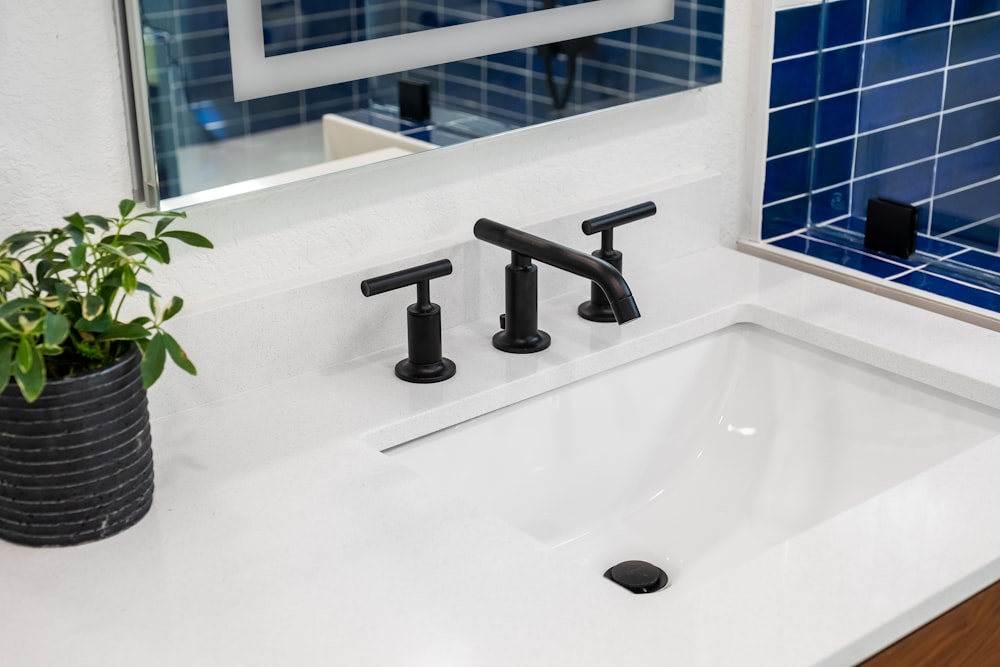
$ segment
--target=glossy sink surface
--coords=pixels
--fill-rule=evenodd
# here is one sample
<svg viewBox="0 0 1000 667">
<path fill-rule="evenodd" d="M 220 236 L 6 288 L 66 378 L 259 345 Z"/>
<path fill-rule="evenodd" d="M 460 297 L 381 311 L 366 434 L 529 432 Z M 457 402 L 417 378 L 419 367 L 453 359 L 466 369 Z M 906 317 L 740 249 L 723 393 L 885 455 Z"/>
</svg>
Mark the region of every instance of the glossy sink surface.
<svg viewBox="0 0 1000 667">
<path fill-rule="evenodd" d="M 624 560 L 646 560 L 666 569 L 673 585 L 685 585 L 735 565 L 1000 432 L 998 412 L 750 324 L 739 324 L 386 451 L 448 493 L 469 499 L 598 574 Z"/>
</svg>

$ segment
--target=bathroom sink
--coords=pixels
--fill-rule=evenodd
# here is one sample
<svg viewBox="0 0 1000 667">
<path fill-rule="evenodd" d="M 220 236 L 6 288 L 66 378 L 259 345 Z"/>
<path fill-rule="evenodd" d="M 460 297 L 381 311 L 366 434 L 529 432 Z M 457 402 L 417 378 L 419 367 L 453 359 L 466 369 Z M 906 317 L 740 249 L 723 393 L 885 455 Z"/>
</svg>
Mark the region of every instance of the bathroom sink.
<svg viewBox="0 0 1000 667">
<path fill-rule="evenodd" d="M 665 569 L 674 585 L 686 585 L 729 568 L 1000 432 L 1000 414 L 996 411 L 750 324 L 740 324 L 385 451 L 448 493 L 468 498 L 569 558 L 599 574 L 622 560 L 644 560 Z"/>
</svg>

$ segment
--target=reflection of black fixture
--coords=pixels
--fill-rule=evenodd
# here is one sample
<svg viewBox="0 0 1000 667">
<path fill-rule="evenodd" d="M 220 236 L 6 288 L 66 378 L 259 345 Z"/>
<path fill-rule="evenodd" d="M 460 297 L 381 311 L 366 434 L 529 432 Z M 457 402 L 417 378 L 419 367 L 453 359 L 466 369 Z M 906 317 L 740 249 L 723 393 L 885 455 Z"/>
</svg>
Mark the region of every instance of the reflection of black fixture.
<svg viewBox="0 0 1000 667">
<path fill-rule="evenodd" d="M 554 109 L 559 112 L 566 107 L 576 79 L 578 62 L 581 57 L 595 55 L 597 48 L 596 36 L 591 35 L 540 46 L 538 51 L 544 62 L 547 83 Z M 565 84 L 561 92 L 556 84 L 554 72 L 554 61 L 560 55 L 565 55 L 567 59 L 567 70 Z M 544 9 L 551 9 L 556 7 L 556 0 L 544 0 Z"/>
<path fill-rule="evenodd" d="M 400 118 L 419 124 L 429 122 L 431 115 L 430 88 L 429 83 L 403 79 L 399 79 L 398 84 L 398 105 Z"/>
</svg>

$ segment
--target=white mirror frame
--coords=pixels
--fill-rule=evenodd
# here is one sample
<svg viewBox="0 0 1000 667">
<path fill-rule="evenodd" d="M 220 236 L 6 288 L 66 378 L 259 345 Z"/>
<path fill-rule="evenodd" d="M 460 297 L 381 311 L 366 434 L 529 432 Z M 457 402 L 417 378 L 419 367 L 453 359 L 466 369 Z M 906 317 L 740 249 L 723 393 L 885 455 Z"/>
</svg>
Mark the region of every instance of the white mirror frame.
<svg viewBox="0 0 1000 667">
<path fill-rule="evenodd" d="M 236 102 L 472 58 L 670 20 L 673 16 L 673 0 L 598 0 L 572 5 L 299 52 L 265 57 L 263 22 L 260 0 L 227 0 L 234 92 Z"/>
</svg>

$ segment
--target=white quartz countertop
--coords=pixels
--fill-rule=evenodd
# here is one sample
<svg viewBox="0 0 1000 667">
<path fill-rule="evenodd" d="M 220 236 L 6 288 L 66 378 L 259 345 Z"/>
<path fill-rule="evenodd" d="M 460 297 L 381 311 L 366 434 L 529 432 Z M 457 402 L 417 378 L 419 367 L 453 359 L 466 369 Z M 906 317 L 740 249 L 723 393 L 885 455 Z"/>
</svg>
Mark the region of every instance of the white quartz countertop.
<svg viewBox="0 0 1000 667">
<path fill-rule="evenodd" d="M 33 665 L 376 665 L 380 666 L 847 665 L 855 663 L 1000 577 L 1000 437 L 984 443 L 705 582 L 638 597 L 579 567 L 465 499 L 449 497 L 379 450 L 738 322 L 752 322 L 995 407 L 1000 407 L 1000 365 L 993 364 L 1000 334 L 718 247 L 628 277 L 644 317 L 623 327 L 589 324 L 572 314 L 587 289 L 540 304 L 540 316 L 554 341 L 550 350 L 538 355 L 507 355 L 491 348 L 494 319 L 444 330 L 444 353 L 458 363 L 457 377 L 440 384 L 412 385 L 394 379 L 391 367 L 406 354 L 403 345 L 154 421 L 157 486 L 153 509 L 141 523 L 112 539 L 72 548 L 39 550 L 0 542 L 0 664 L 18 667 Z"/>
</svg>

